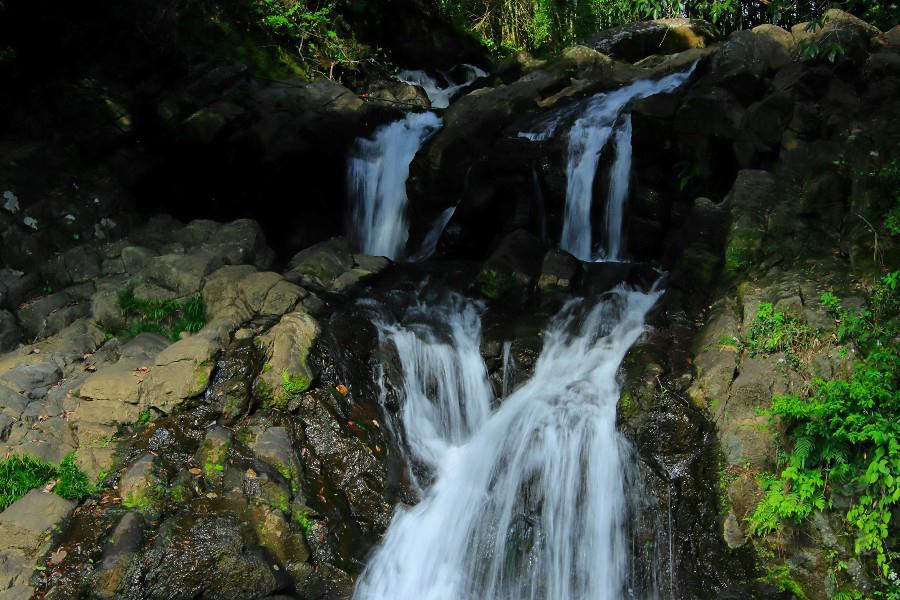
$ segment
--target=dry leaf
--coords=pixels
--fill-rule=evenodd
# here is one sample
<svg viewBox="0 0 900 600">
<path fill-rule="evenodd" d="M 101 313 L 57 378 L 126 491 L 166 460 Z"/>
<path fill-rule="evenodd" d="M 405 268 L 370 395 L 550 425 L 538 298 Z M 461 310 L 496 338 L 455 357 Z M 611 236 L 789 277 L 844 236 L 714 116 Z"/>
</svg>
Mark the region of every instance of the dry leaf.
<svg viewBox="0 0 900 600">
<path fill-rule="evenodd" d="M 257 477 L 257 473 L 254 469 L 250 468 L 248 468 L 245 473 L 246 476 L 250 478 L 255 478 Z"/>
<path fill-rule="evenodd" d="M 335 387 L 339 394 L 346 397 L 348 395 L 349 391 L 348 387 L 343 384 L 339 384 Z"/>
<path fill-rule="evenodd" d="M 202 470 L 200 468 L 194 467 L 189 470 L 189 471 L 193 476 L 198 477 L 202 474 Z"/>
<path fill-rule="evenodd" d="M 61 563 L 65 559 L 67 555 L 67 551 L 60 548 L 54 552 L 50 554 L 49 564 L 54 565 Z"/>
</svg>

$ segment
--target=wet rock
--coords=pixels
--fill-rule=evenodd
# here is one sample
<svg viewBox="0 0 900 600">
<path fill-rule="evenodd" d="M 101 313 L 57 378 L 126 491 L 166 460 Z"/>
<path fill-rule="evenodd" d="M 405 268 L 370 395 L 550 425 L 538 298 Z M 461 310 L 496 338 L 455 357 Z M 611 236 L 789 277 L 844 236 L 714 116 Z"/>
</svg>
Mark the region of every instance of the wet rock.
<svg viewBox="0 0 900 600">
<path fill-rule="evenodd" d="M 196 454 L 196 460 L 203 472 L 203 477 L 209 489 L 220 489 L 222 485 L 226 463 L 232 446 L 232 436 L 229 430 L 219 425 L 208 430 Z"/>
<path fill-rule="evenodd" d="M 302 570 L 310 556 L 310 554 L 302 533 L 291 527 L 282 511 L 266 507 L 256 507 L 253 512 L 256 533 L 261 545 L 268 550 L 283 567 L 290 573 Z"/>
<path fill-rule="evenodd" d="M 286 315 L 264 335 L 258 338 L 265 349 L 267 367 L 259 378 L 264 388 L 264 393 L 278 404 L 286 405 L 292 394 L 298 393 L 311 384 L 316 374 L 307 360 L 310 348 L 319 332 L 319 326 L 315 319 L 305 312 L 295 311 Z"/>
<path fill-rule="evenodd" d="M 123 506 L 139 511 L 145 514 L 153 514 L 159 509 L 160 491 L 156 488 L 163 485 L 156 473 L 155 457 L 150 454 L 145 454 L 130 466 L 119 482 L 119 493 L 122 498 Z"/>
<path fill-rule="evenodd" d="M 212 403 L 220 414 L 223 423 L 230 424 L 249 413 L 253 382 L 257 374 L 262 368 L 263 357 L 259 349 L 253 341 L 256 332 L 249 330 L 246 337 L 239 336 L 240 331 L 235 334 L 235 341 L 217 362 L 212 381 L 206 393 L 206 399 Z"/>
<path fill-rule="evenodd" d="M 527 299 L 541 272 L 541 265 L 545 248 L 544 243 L 530 232 L 523 230 L 516 230 L 505 237 L 487 260 L 478 276 L 481 293 L 490 299 L 512 299 L 514 294 L 516 299 L 520 301 Z"/>
<path fill-rule="evenodd" d="M 383 257 L 372 257 L 353 253 L 350 243 L 344 238 L 333 238 L 304 250 L 293 257 L 289 263 L 285 278 L 290 281 L 321 291 L 329 290 L 341 293 L 347 292 L 364 279 L 380 272 L 390 264 L 389 260 Z"/>
<path fill-rule="evenodd" d="M 270 427 L 250 433 L 253 437 L 249 445 L 256 457 L 269 464 L 277 470 L 290 484 L 294 492 L 298 491 L 301 475 L 302 477 L 301 466 L 292 442 L 290 431 L 285 427 Z"/>
<path fill-rule="evenodd" d="M 101 258 L 96 249 L 88 246 L 77 246 L 50 260 L 42 272 L 45 279 L 55 285 L 64 286 L 88 281 L 100 275 Z"/>
<path fill-rule="evenodd" d="M 540 277 L 537 284 L 538 288 L 543 292 L 560 290 L 564 291 L 569 290 L 578 271 L 579 261 L 568 253 L 558 249 L 551 249 L 544 256 Z"/>
<path fill-rule="evenodd" d="M 196 598 L 219 598 L 223 600 L 250 600 L 270 595 L 284 585 L 259 550 L 245 543 L 240 521 L 232 515 L 202 517 L 195 520 L 191 517 L 178 517 L 164 523 L 154 545 L 133 563 L 119 589 L 118 597 L 124 600 L 190 600 Z"/>
<path fill-rule="evenodd" d="M 384 81 L 371 86 L 368 90 L 369 103 L 384 106 L 388 108 L 415 109 L 413 108 L 429 109 L 431 105 L 428 97 L 424 90 L 419 86 L 397 81 Z"/>
<path fill-rule="evenodd" d="M 702 48 L 716 41 L 718 37 L 713 26 L 708 22 L 696 19 L 673 18 L 632 23 L 602 31 L 588 38 L 584 43 L 599 52 L 634 62 L 653 54 L 672 54 L 694 48 Z"/>
<path fill-rule="evenodd" d="M 130 566 L 138 557 L 138 551 L 145 524 L 142 515 L 137 512 L 129 511 L 122 516 L 109 538 L 103 550 L 102 560 L 96 572 L 94 592 L 99 598 L 108 599 L 115 598 L 117 590 Z"/>
<path fill-rule="evenodd" d="M 4 309 L 0 309 L 0 353 L 5 353 L 17 347 L 22 341 L 22 331 L 14 314 Z"/>
</svg>

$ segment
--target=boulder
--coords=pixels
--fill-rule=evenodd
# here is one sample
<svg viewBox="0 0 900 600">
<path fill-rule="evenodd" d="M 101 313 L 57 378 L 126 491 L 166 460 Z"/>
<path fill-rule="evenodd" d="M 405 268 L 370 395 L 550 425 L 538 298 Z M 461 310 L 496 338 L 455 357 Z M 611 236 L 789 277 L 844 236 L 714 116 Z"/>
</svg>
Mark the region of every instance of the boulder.
<svg viewBox="0 0 900 600">
<path fill-rule="evenodd" d="M 132 563 L 121 583 L 116 597 L 122 600 L 142 600 L 148 598 L 166 598 L 170 600 L 190 600 L 196 598 L 217 598 L 223 600 L 245 600 L 261 598 L 270 595 L 285 584 L 283 578 L 279 579 L 260 550 L 245 543 L 240 519 L 227 513 L 223 515 L 195 517 L 191 515 L 174 517 L 159 527 L 164 534 L 157 536 L 156 542 Z"/>
<path fill-rule="evenodd" d="M 552 248 L 544 256 L 540 275 L 537 285 L 542 292 L 558 291 L 566 291 L 570 289 L 579 268 L 579 260 L 561 249 Z"/>
<path fill-rule="evenodd" d="M 155 408 L 164 412 L 168 412 L 184 400 L 198 395 L 206 389 L 212 369 L 214 356 L 222 347 L 222 341 L 218 333 L 211 326 L 212 322 L 203 331 L 174 343 L 159 354 L 140 386 L 140 401 L 142 406 Z"/>
<path fill-rule="evenodd" d="M 143 517 L 139 512 L 128 511 L 122 517 L 113 530 L 103 549 L 102 558 L 95 577 L 93 592 L 101 599 L 112 599 L 116 597 L 116 592 L 128 569 L 138 556 L 138 551 L 145 525 Z"/>
<path fill-rule="evenodd" d="M 255 432 L 252 441 L 248 444 L 256 457 L 274 467 L 290 484 L 293 492 L 298 491 L 301 475 L 301 466 L 294 448 L 289 430 L 284 427 L 269 427 Z"/>
<path fill-rule="evenodd" d="M 773 71 L 791 62 L 791 55 L 781 40 L 764 31 L 760 32 L 740 30 L 731 34 L 713 58 L 710 75 L 717 84 L 732 91 L 745 101 L 755 99 L 761 96 L 766 86 L 766 80 Z"/>
<path fill-rule="evenodd" d="M 541 273 L 545 245 L 541 240 L 526 230 L 520 229 L 505 236 L 483 266 L 478 276 L 481 293 L 491 299 L 509 299 L 515 291 L 525 292 L 516 297 L 524 302 Z"/>
<path fill-rule="evenodd" d="M 717 40 L 718 36 L 713 25 L 703 20 L 679 18 L 668 18 L 626 24 L 594 34 L 584 41 L 585 45 L 604 54 L 633 62 L 654 54 L 672 54 L 695 48 L 704 48 Z"/>
<path fill-rule="evenodd" d="M 818 48 L 821 55 L 825 55 L 834 44 L 839 44 L 843 51 L 839 61 L 858 66 L 864 63 L 869 53 L 884 42 L 884 34 L 877 28 L 847 12 L 833 8 L 825 11 L 823 16 L 824 26 L 820 28 L 813 26 L 808 23 L 800 23 L 793 26 L 791 32 L 796 41 L 799 49 L 814 43 Z"/>
<path fill-rule="evenodd" d="M 774 177 L 768 171 L 752 170 L 744 170 L 739 172 L 734 184 L 725 201 L 730 214 L 730 223 L 725 253 L 725 271 L 730 276 L 734 276 L 755 265 L 760 259 L 767 225 L 766 212 L 775 202 L 776 186 Z"/>
<path fill-rule="evenodd" d="M 17 347 L 22 342 L 22 331 L 14 314 L 4 309 L 0 309 L 0 353 L 5 353 Z"/>
<path fill-rule="evenodd" d="M 306 360 L 313 342 L 319 333 L 319 325 L 313 317 L 304 311 L 294 311 L 286 315 L 264 335 L 258 338 L 266 350 L 267 365 L 259 379 L 263 389 L 263 396 L 268 396 L 277 404 L 282 405 L 287 403 L 292 396 L 310 385 L 316 376 L 314 369 Z"/>
<path fill-rule="evenodd" d="M 159 509 L 160 494 L 157 487 L 163 485 L 155 471 L 155 459 L 153 455 L 148 453 L 132 463 L 119 482 L 118 492 L 122 499 L 123 507 L 136 510 L 146 514 L 153 514 Z"/>
</svg>

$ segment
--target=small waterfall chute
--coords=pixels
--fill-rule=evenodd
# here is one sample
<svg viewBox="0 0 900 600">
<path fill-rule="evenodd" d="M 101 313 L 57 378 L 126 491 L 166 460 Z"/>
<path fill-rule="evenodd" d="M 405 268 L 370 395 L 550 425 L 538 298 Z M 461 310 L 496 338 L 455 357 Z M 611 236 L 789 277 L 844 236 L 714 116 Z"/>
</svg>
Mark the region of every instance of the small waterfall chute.
<svg viewBox="0 0 900 600">
<path fill-rule="evenodd" d="M 448 107 L 452 98 L 461 90 L 471 85 L 478 78 L 487 76 L 487 73 L 475 65 L 465 64 L 461 66 L 465 73 L 465 79 L 459 83 L 454 82 L 449 75 L 441 74 L 446 83 L 443 84 L 423 70 L 404 70 L 395 75 L 397 79 L 406 83 L 419 86 L 424 90 L 430 101 L 432 108 L 444 108 Z"/>
<path fill-rule="evenodd" d="M 371 138 L 359 138 L 353 143 L 348 163 L 348 194 L 350 203 L 348 235 L 362 253 L 396 259 L 403 254 L 408 237 L 407 202 L 406 183 L 411 162 L 425 141 L 441 127 L 442 120 L 431 112 L 407 114 L 403 119 L 378 127 Z"/>
<path fill-rule="evenodd" d="M 560 247 L 583 261 L 621 260 L 623 256 L 622 232 L 631 168 L 631 117 L 623 114 L 629 103 L 635 100 L 662 93 L 670 93 L 682 85 L 693 73 L 696 64 L 686 71 L 670 74 L 656 80 L 639 80 L 610 92 L 599 93 L 582 102 L 564 107 L 539 119 L 529 131 L 518 133 L 519 137 L 535 141 L 548 140 L 568 120 L 577 115 L 568 132 L 566 205 Z M 593 205 L 594 181 L 603 152 L 610 145 L 614 146 L 616 154 L 612 165 L 602 247 L 598 247 L 593 239 L 591 214 Z"/>
</svg>

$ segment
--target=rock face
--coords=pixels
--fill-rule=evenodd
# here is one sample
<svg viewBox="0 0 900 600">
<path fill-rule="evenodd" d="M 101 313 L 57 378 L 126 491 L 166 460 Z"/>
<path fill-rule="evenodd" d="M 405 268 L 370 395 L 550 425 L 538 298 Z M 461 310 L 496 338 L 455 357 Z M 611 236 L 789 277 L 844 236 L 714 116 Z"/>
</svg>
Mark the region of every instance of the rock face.
<svg viewBox="0 0 900 600">
<path fill-rule="evenodd" d="M 107 142 L 122 153 L 89 173 L 76 194 L 70 181 L 27 184 L 20 174 L 9 180 L 35 227 L 0 210 L 3 267 L 0 274 L 0 437 L 5 453 L 24 453 L 58 464 L 71 451 L 91 478 L 103 474 L 103 489 L 78 510 L 56 496 L 35 489 L 0 515 L 0 597 L 26 598 L 35 591 L 75 597 L 89 576 L 104 598 L 345 598 L 399 503 L 415 504 L 401 435 L 389 427 L 397 408 L 391 348 L 372 325 L 373 298 L 387 312 L 412 288 L 481 296 L 486 319 L 482 352 L 499 400 L 532 374 L 545 322 L 572 294 L 595 298 L 619 283 L 667 288 L 649 331 L 624 362 L 619 417 L 644 486 L 635 503 L 633 577 L 641 589 L 673 583 L 674 597 L 779 598 L 759 577 L 784 568 L 811 599 L 832 597 L 828 575 L 832 559 L 848 565 L 847 580 L 864 589 L 868 566 L 831 510 L 764 540 L 751 537 L 746 524 L 762 494 L 756 475 L 779 466 L 766 410 L 773 395 L 802 389 L 812 377 L 846 373 L 850 366 L 831 341 L 836 323 L 816 299 L 826 290 L 860 302 L 860 286 L 899 264 L 897 240 L 883 225 L 896 185 L 884 186 L 871 174 L 892 167 L 900 135 L 900 39 L 895 29 L 884 34 L 847 14 L 829 10 L 821 31 L 763 25 L 718 41 L 709 23 L 680 19 L 650 21 L 605 31 L 547 61 L 518 53 L 445 110 L 443 127 L 414 159 L 408 184 L 413 239 L 421 239 L 447 209 L 454 208 L 437 248 L 441 262 L 407 266 L 358 253 L 341 234 L 345 150 L 353 138 L 396 116 L 392 102 L 428 106 L 420 88 L 392 82 L 372 85 L 368 101 L 334 81 L 257 82 L 240 68 L 199 66 L 184 75 L 196 84 L 149 95 L 152 159 L 131 157 L 120 140 Z M 565 208 L 569 128 L 588 98 L 636 81 L 690 68 L 693 74 L 681 89 L 630 103 L 632 159 L 625 213 L 626 256 L 646 263 L 582 263 L 556 248 Z M 747 336 L 764 301 L 790 313 L 822 338 L 801 357 L 749 351 Z M 168 330 L 121 333 L 135 322 L 120 306 L 122 290 L 162 305 L 203 297 L 207 316 L 199 330 L 172 336 Z M 130 195 L 184 214 L 216 197 L 216 214 L 265 214 L 262 224 L 244 217 L 227 223 L 129 216 Z M 50 150 L 2 147 L 0 173 L 53 158 Z M 601 154 L 593 196 L 605 195 L 615 157 L 607 148 Z M 51 549 L 64 549 L 70 558 L 40 579 L 30 575 Z M 844 55 L 802 60 L 811 43 L 826 48 L 839 39 Z M 556 129 L 537 142 L 518 135 L 553 123 Z M 277 211 L 265 204 L 271 198 L 291 198 L 297 210 Z M 597 204 L 590 223 L 596 230 L 605 212 Z M 52 526 L 73 519 L 50 544 Z"/>
<path fill-rule="evenodd" d="M 717 41 L 718 37 L 712 24 L 698 19 L 668 18 L 628 24 L 602 31 L 585 40 L 585 45 L 604 54 L 631 62 L 635 62 L 654 54 L 672 54 L 695 48 L 703 48 Z"/>
</svg>

